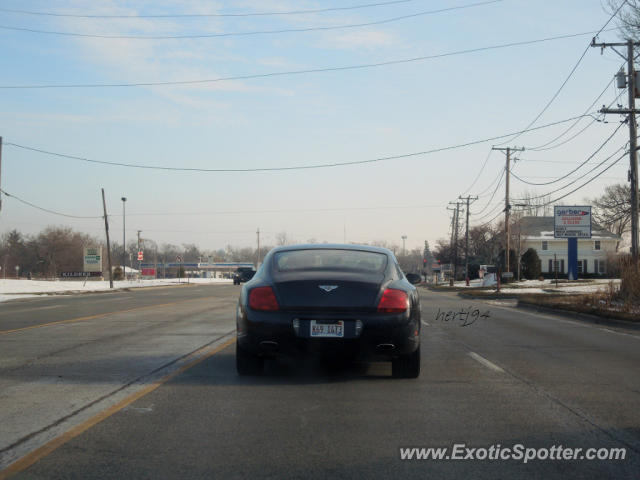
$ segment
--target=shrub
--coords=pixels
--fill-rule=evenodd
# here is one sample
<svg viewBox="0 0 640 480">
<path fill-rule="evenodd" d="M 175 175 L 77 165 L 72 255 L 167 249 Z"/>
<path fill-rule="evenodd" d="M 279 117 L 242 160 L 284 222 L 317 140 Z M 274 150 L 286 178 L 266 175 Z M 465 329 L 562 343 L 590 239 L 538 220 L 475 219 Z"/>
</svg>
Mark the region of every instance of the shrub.
<svg viewBox="0 0 640 480">
<path fill-rule="evenodd" d="M 635 265 L 630 257 L 627 257 L 620 260 L 619 265 L 621 282 L 619 294 L 621 298 L 625 303 L 638 304 L 640 303 L 640 271 L 636 265 Z"/>
<path fill-rule="evenodd" d="M 530 248 L 522 255 L 521 260 L 522 274 L 526 279 L 533 280 L 539 278 L 541 274 L 540 261 L 537 251 L 534 248 Z"/>
<path fill-rule="evenodd" d="M 123 280 L 123 269 L 119 266 L 118 266 L 114 268 L 113 273 L 113 280 L 116 281 Z"/>
</svg>

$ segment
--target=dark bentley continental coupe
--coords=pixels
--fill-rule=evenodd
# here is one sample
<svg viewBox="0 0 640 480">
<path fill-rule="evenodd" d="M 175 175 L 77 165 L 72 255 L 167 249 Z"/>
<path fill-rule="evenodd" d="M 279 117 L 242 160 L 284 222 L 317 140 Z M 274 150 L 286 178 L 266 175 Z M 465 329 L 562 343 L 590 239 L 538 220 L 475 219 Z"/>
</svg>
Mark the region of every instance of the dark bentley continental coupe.
<svg viewBox="0 0 640 480">
<path fill-rule="evenodd" d="M 418 378 L 420 371 L 420 337 L 421 317 L 419 296 L 413 284 L 421 282 L 420 276 L 415 274 L 403 274 L 393 253 L 383 248 L 354 245 L 322 245 L 279 246 L 269 252 L 254 277 L 242 287 L 237 310 L 236 364 L 239 375 L 262 374 L 264 358 L 282 355 L 291 356 L 315 353 L 331 357 L 345 356 L 349 358 L 391 360 L 393 377 Z"/>
</svg>

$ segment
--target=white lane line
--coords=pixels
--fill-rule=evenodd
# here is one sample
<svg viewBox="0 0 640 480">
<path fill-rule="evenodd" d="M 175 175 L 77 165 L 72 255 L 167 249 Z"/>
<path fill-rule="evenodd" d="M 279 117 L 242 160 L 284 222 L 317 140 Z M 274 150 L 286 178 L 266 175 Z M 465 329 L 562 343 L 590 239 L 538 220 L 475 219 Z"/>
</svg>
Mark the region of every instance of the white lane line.
<svg viewBox="0 0 640 480">
<path fill-rule="evenodd" d="M 613 330 L 606 328 L 600 328 L 600 330 L 618 335 L 626 336 L 640 340 L 640 336 L 626 333 L 621 332 Z"/>
<path fill-rule="evenodd" d="M 431 325 L 427 322 L 423 320 L 421 320 L 422 324 L 426 326 L 430 326 Z"/>
<path fill-rule="evenodd" d="M 503 369 L 481 356 L 474 352 L 468 352 L 469 356 L 478 362 L 490 369 L 497 372 L 501 373 L 505 373 Z"/>
</svg>

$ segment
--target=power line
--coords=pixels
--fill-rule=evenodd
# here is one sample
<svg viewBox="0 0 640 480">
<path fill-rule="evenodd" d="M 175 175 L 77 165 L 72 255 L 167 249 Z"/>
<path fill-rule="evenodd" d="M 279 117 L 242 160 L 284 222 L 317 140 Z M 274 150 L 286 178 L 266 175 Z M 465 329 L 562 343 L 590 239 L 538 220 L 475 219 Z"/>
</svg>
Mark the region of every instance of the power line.
<svg viewBox="0 0 640 480">
<path fill-rule="evenodd" d="M 546 193 L 546 194 L 530 197 L 526 199 L 521 198 L 515 200 L 521 201 L 525 201 L 548 197 L 550 195 L 558 192 L 566 188 L 575 183 L 589 174 L 601 166 L 617 154 L 620 150 L 625 150 L 627 146 L 625 145 L 616 150 L 609 156 L 599 163 L 594 167 L 590 170 L 563 186 L 551 191 Z M 605 171 L 613 166 L 613 164 L 605 170 Z"/>
<path fill-rule="evenodd" d="M 584 166 L 608 144 L 624 124 L 625 123 L 620 123 L 606 140 L 584 161 L 572 170 L 566 174 L 551 181 L 538 183 L 525 180 L 513 172 L 511 172 L 511 175 L 521 182 L 530 185 L 537 186 L 541 186 L 553 184 L 563 180 L 571 175 Z"/>
<path fill-rule="evenodd" d="M 22 27 L 16 27 L 5 25 L 0 25 L 0 29 L 49 35 L 107 39 L 152 40 L 174 40 L 235 37 L 291 33 L 298 33 L 318 31 L 327 31 L 345 29 L 361 28 L 386 24 L 393 23 L 413 18 L 467 8 L 477 7 L 500 2 L 501 0 L 492 0 L 483 2 L 435 10 L 431 10 L 369 22 L 341 25 L 319 26 L 255 31 L 212 33 L 177 35 L 150 35 L 146 36 L 138 35 L 94 34 L 73 32 L 45 30 Z"/>
<path fill-rule="evenodd" d="M 276 16 L 297 15 L 319 13 L 323 13 L 335 11 L 344 11 L 369 8 L 402 4 L 411 3 L 417 0 L 396 0 L 390 1 L 349 6 L 317 9 L 301 10 L 281 11 L 242 13 L 215 14 L 197 13 L 175 14 L 157 14 L 141 15 L 137 14 L 129 15 L 119 15 L 81 14 L 65 14 L 52 12 L 34 11 L 15 9 L 0 8 L 0 12 L 38 16 L 62 17 L 96 19 L 127 19 L 150 18 L 181 18 L 224 17 L 242 17 L 265 16 Z"/>
<path fill-rule="evenodd" d="M 520 160 L 524 162 L 544 163 L 561 164 L 574 165 L 579 162 L 572 161 L 552 160 L 531 159 L 525 158 L 521 158 Z M 590 165 L 595 164 L 598 162 L 589 162 L 586 164 Z M 554 177 L 547 177 L 550 178 L 556 178 Z"/>
<path fill-rule="evenodd" d="M 496 202 L 493 207 L 485 213 L 483 215 L 479 216 L 476 215 L 477 218 L 474 219 L 474 221 L 478 221 L 488 217 L 489 216 L 493 214 L 497 211 L 499 215 L 500 214 L 504 212 L 504 202 Z M 472 214 L 473 216 L 473 212 L 469 212 Z M 503 207 L 501 208 L 499 210 L 499 207 Z"/>
<path fill-rule="evenodd" d="M 598 174 L 593 177 L 578 187 L 560 197 L 554 199 L 541 206 L 546 206 L 552 203 L 554 203 L 565 198 L 573 193 L 574 193 L 590 183 L 599 177 L 615 165 L 626 156 L 630 152 L 626 151 L 620 156 L 614 162 Z M 605 160 L 605 161 L 614 156 L 612 155 Z"/>
<path fill-rule="evenodd" d="M 472 183 L 462 194 L 463 195 L 470 191 L 477 182 L 482 174 L 486 166 L 488 161 L 492 154 L 493 150 L 491 149 L 490 149 L 488 154 L 485 159 L 479 172 Z"/>
<path fill-rule="evenodd" d="M 270 214 L 293 213 L 325 212 L 342 211 L 373 211 L 403 209 L 441 208 L 446 205 L 440 204 L 423 204 L 419 205 L 409 205 L 354 207 L 334 207 L 301 209 L 289 208 L 282 209 L 248 210 L 221 210 L 205 212 L 168 212 L 146 213 L 126 213 L 127 217 L 132 216 L 141 216 L 145 217 L 158 216 L 189 216 L 226 215 L 249 214 Z M 110 216 L 120 216 L 118 213 Z"/>
<path fill-rule="evenodd" d="M 488 221 L 481 224 L 472 225 L 473 228 L 483 228 L 488 225 L 492 223 L 497 218 L 502 215 L 503 211 L 500 211 L 493 217 Z"/>
<path fill-rule="evenodd" d="M 589 43 L 561 85 L 544 107 L 527 126 L 525 130 L 533 126 L 548 109 L 558 96 L 572 77 L 573 75 L 591 47 L 591 43 Z M 596 33 L 594 37 L 595 38 L 604 31 L 607 26 L 611 22 L 626 3 L 626 0 L 624 0 L 603 26 Z M 501 144 L 512 142 L 522 134 L 519 134 Z"/>
<path fill-rule="evenodd" d="M 628 151 L 625 151 L 622 155 L 615 160 L 615 161 L 602 171 L 582 184 L 571 191 L 561 196 L 549 201 L 537 207 L 543 207 L 559 201 L 574 193 L 598 178 L 607 171 L 614 166 L 628 154 Z M 482 228 L 485 226 L 490 224 L 503 213 L 499 211 L 492 219 L 482 224 L 478 225 L 474 225 L 475 228 Z M 619 150 L 605 160 L 606 161 L 613 157 Z M 538 198 L 542 198 L 540 197 L 533 197 L 530 199 Z"/>
<path fill-rule="evenodd" d="M 232 215 L 245 214 L 262 214 L 298 213 L 321 212 L 346 211 L 377 211 L 381 210 L 437 208 L 441 208 L 447 205 L 439 204 L 424 204 L 420 205 L 409 205 L 353 207 L 318 208 L 314 209 L 275 209 L 253 210 L 239 210 L 187 212 L 167 212 L 145 213 L 126 213 L 128 217 L 186 216 Z M 99 219 L 104 218 L 101 216 L 81 216 L 63 213 L 45 208 L 23 199 L 17 196 L 0 189 L 1 193 L 22 203 L 33 208 L 52 214 L 77 219 Z M 122 214 L 111 214 L 110 217 L 117 217 L 122 216 Z M 145 229 L 145 231 L 157 231 L 153 229 Z M 167 230 L 157 230 L 160 231 L 169 231 Z M 235 233 L 233 232 L 224 232 L 227 233 Z"/>
<path fill-rule="evenodd" d="M 100 216 L 81 216 L 69 214 L 64 213 L 52 210 L 39 206 L 7 192 L 4 190 L 0 189 L 0 193 L 4 194 L 6 196 L 14 199 L 21 203 L 36 209 L 52 214 L 69 218 L 80 219 L 100 219 L 104 217 Z"/>
<path fill-rule="evenodd" d="M 493 200 L 497 191 L 502 183 L 502 178 L 503 178 L 505 174 L 505 170 L 503 168 L 500 177 L 500 179 L 497 184 L 489 200 L 481 210 L 477 212 L 470 212 L 474 215 L 478 215 L 482 213 L 486 210 Z"/>
<path fill-rule="evenodd" d="M 543 144 L 533 147 L 527 147 L 528 150 L 533 151 L 541 151 L 554 149 L 559 147 L 574 139 L 597 121 L 597 117 L 593 117 L 592 121 L 575 135 L 569 139 L 555 145 L 549 146 L 570 132 L 582 119 L 577 120 L 560 134 L 559 135 Z M 614 79 L 612 77 L 602 91 L 584 112 L 585 114 L 591 111 L 592 109 L 599 100 L 606 92 L 608 88 L 612 85 Z M 609 106 L 616 102 L 622 94 L 621 92 L 609 105 Z"/>
<path fill-rule="evenodd" d="M 499 179 L 501 179 L 502 175 L 504 174 L 502 169 L 498 171 L 498 174 L 490 184 L 481 192 L 476 195 L 480 198 L 483 198 L 490 195 L 491 194 L 487 193 Z"/>
<path fill-rule="evenodd" d="M 515 133 L 507 134 L 459 144 L 436 148 L 419 152 L 388 156 L 371 159 L 346 162 L 338 162 L 323 164 L 290 166 L 286 167 L 272 167 L 250 168 L 226 168 L 216 169 L 180 167 L 170 167 L 147 165 L 132 164 L 120 162 L 112 162 L 54 152 L 10 142 L 4 142 L 5 145 L 52 156 L 96 164 L 152 170 L 169 171 L 192 172 L 227 173 L 261 172 L 276 171 L 305 170 L 346 166 L 368 164 L 414 157 L 447 151 L 492 141 L 510 136 Z M 533 128 L 530 130 L 537 130 L 572 121 L 579 117 L 574 117 Z"/>
<path fill-rule="evenodd" d="M 548 37 L 532 40 L 507 43 L 424 56 L 365 64 L 318 68 L 278 72 L 271 72 L 260 74 L 253 74 L 205 79 L 173 81 L 147 82 L 102 83 L 90 84 L 53 84 L 31 85 L 0 85 L 0 89 L 38 89 L 61 88 L 113 88 L 136 87 L 192 85 L 232 81 L 319 73 L 366 69 L 425 61 L 434 59 L 513 47 L 530 45 L 552 41 L 578 37 L 592 34 L 595 32 L 582 32 Z"/>
</svg>

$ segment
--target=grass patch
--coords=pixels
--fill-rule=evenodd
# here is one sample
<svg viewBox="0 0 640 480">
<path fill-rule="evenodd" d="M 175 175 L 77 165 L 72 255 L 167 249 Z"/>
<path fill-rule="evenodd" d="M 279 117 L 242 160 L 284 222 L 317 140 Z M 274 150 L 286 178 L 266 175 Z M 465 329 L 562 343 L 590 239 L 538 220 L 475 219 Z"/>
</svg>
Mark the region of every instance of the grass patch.
<svg viewBox="0 0 640 480">
<path fill-rule="evenodd" d="M 640 323 L 640 306 L 621 301 L 616 299 L 617 288 L 611 283 L 608 290 L 585 294 L 567 294 L 559 295 L 537 294 L 524 294 L 518 296 L 519 304 L 526 305 L 539 306 L 556 310 L 561 310 L 594 315 L 628 321 L 636 323 Z"/>
</svg>

